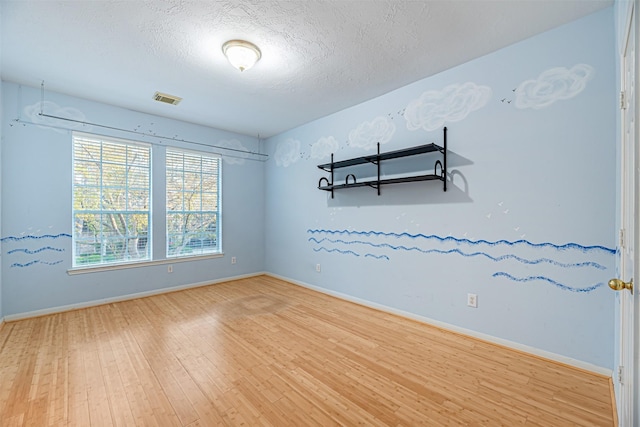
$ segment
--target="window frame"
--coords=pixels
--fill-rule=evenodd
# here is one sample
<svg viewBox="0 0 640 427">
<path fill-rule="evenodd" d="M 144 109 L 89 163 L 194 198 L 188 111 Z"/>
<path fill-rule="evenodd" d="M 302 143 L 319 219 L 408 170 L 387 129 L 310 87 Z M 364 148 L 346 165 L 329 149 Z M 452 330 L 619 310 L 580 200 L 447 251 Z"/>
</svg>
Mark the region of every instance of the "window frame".
<svg viewBox="0 0 640 427">
<path fill-rule="evenodd" d="M 153 151 L 152 144 L 107 136 L 73 131 L 72 136 L 72 216 L 72 270 L 91 269 L 101 269 L 138 264 L 153 261 L 153 193 L 152 169 L 153 165 Z M 146 216 L 147 223 L 144 248 L 144 255 L 140 257 L 132 257 L 129 242 L 125 243 L 126 250 L 121 257 L 111 260 L 104 260 L 108 257 L 104 249 L 105 241 L 115 242 L 119 239 L 105 238 L 102 215 L 118 215 L 120 220 L 126 229 L 120 240 L 135 239 L 136 251 L 139 246 L 140 235 L 129 235 L 131 216 Z M 88 164 L 96 162 L 81 158 L 77 155 L 76 144 L 83 144 L 78 140 L 84 140 L 88 143 L 99 144 L 100 156 L 99 164 L 98 183 L 78 184 L 76 173 L 77 165 L 83 163 Z M 79 236 L 76 218 L 82 215 L 99 215 L 99 231 L 94 231 L 93 244 L 89 238 L 83 239 Z M 94 196 L 98 204 L 96 209 L 76 209 L 76 191 L 83 188 L 88 189 L 93 188 L 98 190 L 98 194 Z M 84 241 L 91 245 L 99 245 L 99 262 L 78 263 L 78 244 Z M 123 187 L 116 184 L 110 185 L 104 183 L 105 179 L 104 167 L 105 163 L 114 166 L 122 166 L 125 170 L 125 182 Z M 123 189 L 125 195 L 124 208 L 116 209 L 105 209 L 103 197 L 106 189 L 118 190 Z M 111 160 L 105 162 L 104 157 L 105 144 L 124 146 L 124 164 Z M 146 209 L 130 209 L 131 192 L 147 192 L 146 201 Z M 132 168 L 139 169 L 146 174 L 146 186 L 138 187 L 130 184 L 130 172 Z M 128 155 L 131 148 L 144 150 L 147 156 L 146 165 L 135 164 L 135 160 L 129 163 Z M 99 235 L 99 242 L 94 241 Z M 85 226 L 83 221 L 82 231 Z"/>
<path fill-rule="evenodd" d="M 192 259 L 197 258 L 222 256 L 222 220 L 222 155 L 171 146 L 167 146 L 165 152 L 164 172 L 165 176 L 165 259 L 169 260 Z M 179 253 L 172 253 L 172 238 L 179 233 L 169 231 L 172 223 L 170 215 L 189 215 L 193 213 L 202 217 L 209 215 L 214 217 L 215 231 L 200 231 L 198 236 L 191 236 L 187 242 L 182 242 L 181 249 Z M 185 169 L 185 160 L 188 156 L 193 159 L 199 159 L 200 165 L 200 187 L 198 193 L 200 201 L 200 210 L 185 209 L 185 200 L 184 195 L 187 193 L 196 194 L 192 191 L 188 191 L 184 186 L 185 180 L 184 176 L 187 172 L 191 174 L 197 171 Z M 170 189 L 169 171 L 182 172 L 182 190 Z M 182 193 L 182 209 L 170 209 L 170 191 Z M 173 153 L 182 157 L 182 169 L 170 168 L 170 158 Z M 215 191 L 207 191 L 203 189 L 204 175 L 212 176 L 215 187 Z M 215 173 L 205 172 L 203 167 L 204 159 L 215 162 Z M 215 199 L 215 209 L 204 209 L 205 194 Z M 205 242 L 211 239 L 210 234 L 215 234 L 215 247 L 205 246 Z M 188 245 L 192 238 L 200 239 L 200 245 Z M 191 252 L 181 253 L 186 247 L 190 248 Z M 183 240 L 188 232 L 183 231 Z"/>
</svg>

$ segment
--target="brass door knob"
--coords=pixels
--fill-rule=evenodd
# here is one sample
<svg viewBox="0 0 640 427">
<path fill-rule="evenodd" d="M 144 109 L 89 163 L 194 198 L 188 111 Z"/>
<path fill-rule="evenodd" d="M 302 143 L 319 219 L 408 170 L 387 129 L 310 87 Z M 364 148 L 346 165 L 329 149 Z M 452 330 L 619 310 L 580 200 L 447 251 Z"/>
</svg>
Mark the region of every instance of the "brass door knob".
<svg viewBox="0 0 640 427">
<path fill-rule="evenodd" d="M 608 284 L 610 288 L 616 291 L 621 291 L 619 290 L 627 289 L 633 293 L 633 279 L 631 279 L 628 283 L 616 278 L 609 280 Z"/>
</svg>

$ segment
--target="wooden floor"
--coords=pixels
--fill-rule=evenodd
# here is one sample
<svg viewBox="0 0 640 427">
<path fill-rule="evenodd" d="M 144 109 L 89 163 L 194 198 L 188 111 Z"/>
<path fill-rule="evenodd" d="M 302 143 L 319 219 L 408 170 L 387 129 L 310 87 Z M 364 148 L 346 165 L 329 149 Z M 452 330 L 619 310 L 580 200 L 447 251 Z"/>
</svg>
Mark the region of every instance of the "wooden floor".
<svg viewBox="0 0 640 427">
<path fill-rule="evenodd" d="M 259 277 L 4 324 L 0 332 L 0 426 L 49 426 L 68 425 L 175 426 L 241 425 L 248 426 L 322 426 L 343 425 L 444 426 L 449 425 L 614 426 L 609 379 L 522 353 L 329 297 L 267 276 Z"/>
</svg>

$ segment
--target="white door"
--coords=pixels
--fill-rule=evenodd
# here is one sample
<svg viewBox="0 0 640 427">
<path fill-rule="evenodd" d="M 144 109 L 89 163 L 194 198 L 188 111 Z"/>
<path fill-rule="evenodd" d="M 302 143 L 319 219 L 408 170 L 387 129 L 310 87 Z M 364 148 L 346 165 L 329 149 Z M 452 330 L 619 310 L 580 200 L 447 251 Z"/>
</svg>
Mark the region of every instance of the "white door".
<svg viewBox="0 0 640 427">
<path fill-rule="evenodd" d="M 622 87 L 621 102 L 621 134 L 622 138 L 621 157 L 621 227 L 619 259 L 619 280 L 610 282 L 610 286 L 619 290 L 617 300 L 619 304 L 620 350 L 619 367 L 617 375 L 618 384 L 616 388 L 619 423 L 621 427 L 634 427 L 634 417 L 640 414 L 634 414 L 634 379 L 637 368 L 634 358 L 634 335 L 636 334 L 634 318 L 634 293 L 630 286 L 634 281 L 636 258 L 635 247 L 637 240 L 636 234 L 640 229 L 637 225 L 636 215 L 638 199 L 636 193 L 638 186 L 636 166 L 637 162 L 636 125 L 636 99 L 635 88 L 636 54 L 635 46 L 636 34 L 635 12 L 631 4 L 621 61 L 621 83 Z"/>
</svg>

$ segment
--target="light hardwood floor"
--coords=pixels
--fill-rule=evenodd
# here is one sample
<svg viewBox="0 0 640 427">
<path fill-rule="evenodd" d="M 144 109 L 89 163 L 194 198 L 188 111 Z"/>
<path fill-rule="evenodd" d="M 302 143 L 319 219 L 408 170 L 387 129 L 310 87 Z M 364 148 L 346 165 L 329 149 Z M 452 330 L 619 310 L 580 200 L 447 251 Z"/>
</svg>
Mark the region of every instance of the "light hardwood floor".
<svg viewBox="0 0 640 427">
<path fill-rule="evenodd" d="M 253 278 L 4 324 L 0 332 L 0 424 L 4 426 L 111 426 L 197 426 L 220 425 L 271 426 L 393 425 L 398 426 L 497 425 L 566 426 L 611 426 L 615 424 L 608 378 L 333 298 L 264 275 Z"/>
</svg>

